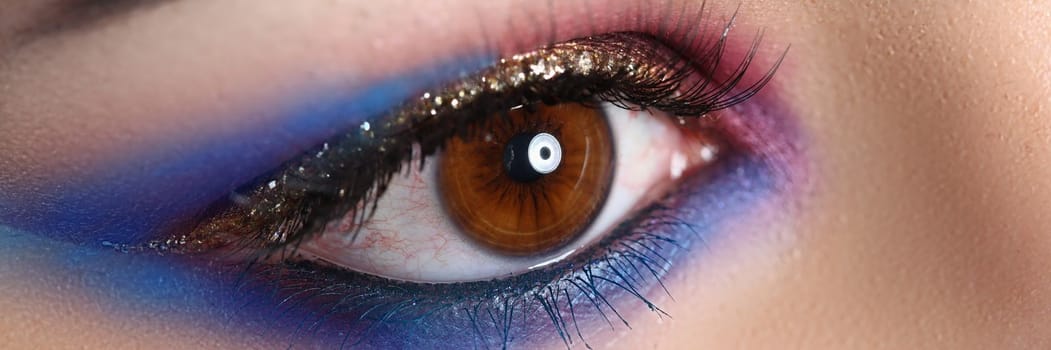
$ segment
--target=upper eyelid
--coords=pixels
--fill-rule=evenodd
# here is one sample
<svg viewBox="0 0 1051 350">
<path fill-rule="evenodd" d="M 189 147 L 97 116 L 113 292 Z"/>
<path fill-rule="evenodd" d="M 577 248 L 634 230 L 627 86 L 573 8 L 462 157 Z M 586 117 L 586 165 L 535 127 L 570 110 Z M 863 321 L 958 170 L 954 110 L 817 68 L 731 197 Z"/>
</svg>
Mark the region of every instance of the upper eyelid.
<svg viewBox="0 0 1051 350">
<path fill-rule="evenodd" d="M 174 2 L 179 0 L 47 0 L 38 3 L 39 9 L 28 14 L 34 19 L 29 21 L 30 24 L 18 29 L 16 41 L 24 45 L 36 39 L 48 36 L 59 35 L 68 32 L 85 30 L 102 25 L 120 18 L 133 15 L 137 12 L 163 3 Z"/>
<path fill-rule="evenodd" d="M 673 0 L 650 3 L 644 0 L 592 0 L 559 2 L 462 0 L 455 8 L 423 1 L 413 7 L 417 12 L 408 11 L 383 15 L 393 25 L 383 32 L 384 36 L 399 32 L 421 45 L 381 45 L 378 49 L 395 48 L 408 52 L 425 45 L 428 51 L 443 50 L 463 56 L 500 56 L 574 38 L 614 31 L 634 31 L 660 36 L 671 36 L 691 31 L 690 27 L 715 19 L 715 13 L 730 13 L 732 3 L 716 0 L 697 1 L 689 0 Z M 177 12 L 180 16 L 195 13 L 207 14 L 198 10 L 216 10 L 216 8 L 192 8 L 193 1 L 183 0 L 51 0 L 34 25 L 22 30 L 20 34 L 57 34 L 64 31 L 95 27 L 121 17 L 135 18 L 147 8 L 164 16 L 168 6 L 155 6 L 186 3 L 188 7 Z M 318 26 L 305 31 L 317 39 L 330 32 L 346 40 L 345 32 L 370 32 L 376 34 L 375 16 L 362 16 L 361 13 L 377 12 L 374 6 L 358 3 L 347 6 L 327 5 L 311 5 L 295 5 L 299 7 L 314 7 L 313 14 L 323 10 L 328 15 L 318 18 Z M 259 22 L 272 22 L 280 18 L 259 18 Z M 305 37 L 287 37 L 293 40 L 309 39 Z M 424 16 L 428 17 L 427 21 L 415 20 Z M 386 51 L 381 57 L 393 57 Z M 132 26 L 123 25 L 125 30 L 132 30 Z M 347 46 L 333 41 L 334 46 Z M 353 57 L 357 52 L 344 52 Z M 259 7 L 272 6 L 260 2 Z M 366 35 L 357 39 L 372 39 Z M 726 21 L 723 17 L 715 22 Z"/>
<path fill-rule="evenodd" d="M 29 164 L 27 174 L 46 174 L 36 179 L 16 177 L 11 183 L 35 184 L 35 181 L 59 183 L 65 183 L 70 180 L 66 178 L 48 178 L 56 174 L 47 168 L 71 169 L 61 176 L 76 177 L 78 182 L 73 186 L 55 189 L 50 192 L 33 193 L 29 194 L 18 188 L 4 188 L 4 197 L 0 199 L 1 203 L 18 203 L 28 201 L 40 203 L 41 212 L 34 208 L 15 217 L 0 218 L 6 221 L 19 221 L 31 226 L 34 220 L 45 227 L 55 220 L 50 213 L 64 211 L 65 206 L 80 208 L 80 212 L 98 212 L 100 215 L 84 217 L 84 224 L 95 224 L 90 232 L 75 232 L 79 236 L 76 241 L 95 241 L 91 232 L 120 233 L 112 239 L 127 242 L 140 242 L 148 232 L 130 232 L 139 230 L 138 226 L 120 222 L 111 222 L 108 215 L 100 214 L 104 212 L 120 217 L 128 217 L 143 210 L 162 214 L 172 207 L 179 207 L 188 210 L 199 209 L 211 201 L 198 202 L 205 198 L 214 198 L 233 191 L 234 184 L 212 184 L 193 189 L 188 194 L 186 188 L 169 186 L 170 180 L 165 174 L 159 174 L 151 170 L 155 164 L 196 164 L 195 171 L 201 174 L 214 174 L 215 181 L 227 183 L 241 183 L 236 180 L 257 175 L 256 169 L 276 166 L 279 162 L 268 165 L 261 163 L 268 160 L 245 157 L 234 152 L 220 151 L 244 148 L 245 139 L 269 139 L 274 141 L 268 144 L 253 144 L 252 152 L 257 155 L 289 153 L 289 144 L 307 144 L 312 137 L 309 133 L 294 135 L 280 129 L 284 125 L 301 124 L 306 115 L 305 111 L 328 110 L 351 102 L 358 103 L 365 99 L 371 99 L 368 89 L 383 88 L 385 83 L 392 83 L 408 92 L 429 85 L 432 81 L 453 77 L 461 70 L 433 68 L 433 60 L 445 57 L 469 57 L 476 58 L 485 56 L 464 56 L 462 52 L 503 52 L 518 47 L 532 46 L 569 36 L 581 36 L 599 32 L 645 27 L 650 31 L 661 31 L 660 26 L 653 24 L 662 14 L 674 12 L 662 10 L 661 6 L 671 6 L 677 9 L 684 3 L 663 3 L 647 7 L 636 7 L 633 1 L 616 1 L 600 4 L 596 1 L 585 4 L 578 2 L 552 2 L 557 6 L 571 3 L 571 9 L 559 14 L 552 25 L 536 25 L 545 23 L 543 15 L 549 13 L 545 3 L 537 2 L 519 3 L 510 8 L 526 15 L 508 23 L 508 17 L 503 14 L 493 14 L 486 24 L 470 23 L 474 16 L 470 11 L 458 12 L 458 16 L 463 17 L 466 27 L 451 27 L 436 34 L 443 38 L 454 38 L 467 33 L 460 41 L 436 42 L 424 40 L 427 44 L 398 56 L 391 56 L 389 50 L 399 50 L 407 47 L 400 45 L 391 45 L 382 50 L 358 52 L 357 56 L 364 54 L 370 57 L 394 57 L 407 56 L 416 57 L 418 62 L 429 61 L 425 68 L 411 61 L 391 60 L 371 60 L 382 66 L 360 65 L 361 61 L 348 56 L 334 80 L 343 85 L 312 81 L 315 85 L 293 84 L 283 85 L 282 89 L 292 86 L 297 87 L 306 86 L 311 90 L 280 91 L 276 88 L 267 88 L 267 96 L 284 95 L 279 99 L 267 100 L 266 105 L 279 105 L 273 109 L 273 120 L 252 120 L 243 116 L 240 111 L 194 119 L 182 120 L 175 128 L 149 129 L 136 120 L 129 120 L 119 131 L 140 136 L 131 141 L 108 134 L 108 128 L 102 125 L 91 128 L 92 132 L 54 140 L 54 154 L 25 154 L 31 158 L 38 159 L 40 164 Z M 172 114 L 159 105 L 151 105 L 148 97 L 129 95 L 103 102 L 115 109 L 112 114 L 120 114 L 121 110 L 134 111 L 139 114 Z M 171 203 L 157 201 L 124 203 L 104 196 L 115 183 L 121 183 L 128 193 L 155 193 L 158 198 L 183 198 L 186 202 Z M 77 93 L 84 91 L 96 91 L 103 94 L 107 92 L 89 88 L 80 84 L 94 85 L 100 83 L 89 78 L 100 74 L 86 74 L 74 79 L 67 85 L 60 86 L 54 92 L 59 95 L 71 93 L 70 100 L 78 100 Z M 27 125 L 31 127 L 62 122 L 57 126 L 61 132 L 62 127 L 83 126 L 82 124 L 66 123 L 75 111 L 71 110 L 49 114 L 25 123 L 17 123 L 12 125 Z M 19 135 L 40 134 L 31 130 L 14 128 L 0 132 L 3 136 L 11 132 L 15 137 L 11 138 L 13 147 L 33 150 L 34 140 Z M 320 121 L 327 124 L 324 129 L 346 129 L 357 123 L 354 116 L 346 113 L 330 113 L 331 118 Z M 242 119 L 251 120 L 250 131 L 235 130 L 230 133 L 219 133 L 210 129 L 218 122 L 238 121 Z M 94 38 L 115 40 L 111 35 L 129 35 L 141 33 L 146 36 L 150 31 L 142 29 L 140 20 L 113 31 L 107 30 L 102 37 Z M 74 57 L 77 48 L 83 48 L 82 43 L 75 45 L 41 48 L 35 54 L 51 53 L 56 57 Z M 306 76 L 303 70 L 289 66 L 262 66 L 253 68 L 281 72 L 283 77 Z M 78 145 L 96 143 L 107 146 L 95 148 L 91 163 L 83 165 L 83 158 L 72 151 L 83 148 Z M 682 29 L 695 18 L 693 26 L 700 26 L 706 17 L 697 16 L 696 9 L 676 14 L 683 17 L 682 21 L 669 21 L 673 23 L 682 23 Z M 30 74 L 40 69 L 64 71 L 51 66 L 34 67 L 35 61 L 26 66 L 21 67 L 17 64 L 5 67 L 27 68 L 3 72 L 4 75 L 18 71 Z M 78 122 L 89 125 L 93 123 L 104 124 L 110 116 L 77 114 Z M 178 60 L 187 57 L 177 51 L 177 55 L 158 57 L 161 61 L 151 62 L 158 66 L 177 64 Z M 371 102 L 373 110 L 391 106 L 399 99 L 389 95 L 386 101 L 378 98 Z M 157 139 L 149 137 L 155 132 L 163 132 L 163 139 L 171 140 L 172 144 L 151 143 L 145 144 L 119 142 L 140 142 Z M 194 100 L 171 100 L 182 105 L 207 104 L 207 99 L 201 98 Z M 71 234 L 67 226 L 53 228 L 57 235 L 67 236 Z M 133 106 L 123 105 L 119 101 L 131 101 L 137 98 L 146 104 Z M 69 203 L 49 203 L 46 198 L 69 198 Z M 493 29 L 487 38 L 477 33 L 479 28 Z M 122 47 L 114 46 L 113 54 L 129 53 Z M 165 85 L 178 84 L 183 77 L 173 77 Z M 310 113 L 309 118 L 324 119 L 325 113 Z M 133 48 L 139 52 L 149 53 L 152 46 Z M 326 38 L 321 40 L 327 42 L 333 38 L 319 32 L 310 34 Z M 122 56 L 112 56 L 112 63 L 122 63 Z M 112 203 L 111 207 L 99 208 L 97 203 Z M 375 72 L 355 77 L 351 72 Z M 18 107 L 0 113 L 19 113 Z M 520 36 L 513 39 L 507 34 L 515 31 Z M 344 43 L 338 53 L 351 54 L 343 51 L 348 46 Z M 646 11 L 636 18 L 632 11 Z M 56 84 L 40 84 L 40 87 L 51 88 Z M 326 64 L 330 66 L 338 65 L 336 59 Z M 24 81 L 39 81 L 27 75 Z M 107 83 L 120 86 L 124 80 Z M 266 61 L 268 55 L 261 55 L 260 63 Z M 6 82 L 12 81 L 9 76 L 0 76 Z M 200 74 L 208 74 L 208 68 L 202 68 Z M 206 142 L 199 142 L 203 135 L 208 135 Z M 201 91 L 211 91 L 209 86 L 203 86 Z M 552 30 L 558 31 L 558 35 L 547 35 Z M 71 197 L 67 191 L 80 191 Z M 667 31 L 675 33 L 675 28 L 668 26 Z M 419 51 L 427 51 L 427 56 L 418 55 Z M 33 57 L 29 55 L 22 58 L 29 62 Z M 49 64 L 50 60 L 40 60 L 40 64 Z M 17 82 L 13 86 L 16 92 L 20 90 Z M 595 20 L 581 22 L 581 17 Z M 227 87 L 228 91 L 236 91 L 232 85 Z M 192 142 L 188 135 L 192 135 L 198 139 Z M 243 169 L 232 173 L 230 168 Z M 193 2 L 178 2 L 180 6 Z M 206 164 L 197 159 L 209 159 Z M 578 22 L 575 27 L 566 23 Z M 299 109 L 300 105 L 309 105 L 304 109 Z M 332 127 L 342 122 L 343 127 Z M 180 139 L 185 144 L 174 144 Z M 313 52 L 304 52 L 308 57 Z M 127 152 L 136 149 L 136 154 Z M 135 62 L 137 66 L 145 62 Z M 575 16 L 586 12 L 584 16 Z M 610 14 L 619 14 L 615 18 Z M 125 33 L 133 30 L 137 33 Z M 16 106 L 10 103 L 6 107 Z M 187 135 L 184 141 L 181 135 Z M 159 17 L 151 14 L 150 18 Z M 357 117 L 364 117 L 364 112 Z M 77 166 L 70 166 L 74 161 Z M 405 75 L 406 71 L 414 73 Z M 294 106 L 286 108 L 285 104 Z M 49 94 L 38 94 L 43 97 Z M 88 80 L 80 80 L 86 76 Z M 436 47 L 441 50 L 431 50 Z M 128 76 L 134 79 L 142 78 Z M 85 103 L 94 101 L 80 101 Z"/>
</svg>

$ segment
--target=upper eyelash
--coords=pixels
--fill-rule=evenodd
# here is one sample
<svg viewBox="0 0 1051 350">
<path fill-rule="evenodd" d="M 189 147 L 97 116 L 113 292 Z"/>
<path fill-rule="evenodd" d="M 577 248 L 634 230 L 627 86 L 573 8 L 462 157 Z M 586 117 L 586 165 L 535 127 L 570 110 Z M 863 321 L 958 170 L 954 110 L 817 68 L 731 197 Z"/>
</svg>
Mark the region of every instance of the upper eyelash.
<svg viewBox="0 0 1051 350">
<path fill-rule="evenodd" d="M 740 103 L 755 94 L 771 79 L 783 56 L 760 78 L 743 88 L 739 87 L 762 41 L 762 32 L 758 33 L 743 60 L 722 81 L 711 78 L 721 64 L 729 30 L 725 30 L 713 43 L 691 43 L 705 46 L 704 54 L 689 58 L 651 35 L 623 32 L 591 37 L 548 46 L 528 54 L 502 59 L 475 80 L 467 79 L 435 93 L 423 93 L 420 100 L 410 102 L 384 120 L 363 123 L 360 131 L 348 133 L 281 167 L 281 171 L 254 182 L 232 198 L 249 203 L 218 203 L 208 212 L 221 214 L 192 232 L 149 245 L 192 252 L 210 251 L 217 246 L 233 247 L 261 258 L 276 254 L 282 257 L 294 254 L 299 243 L 322 230 L 329 221 L 341 216 L 352 216 L 356 227 L 366 221 L 394 175 L 398 174 L 411 157 L 413 144 L 421 147 L 420 163 L 466 123 L 474 119 L 516 106 L 538 103 L 606 101 L 628 109 L 655 109 L 683 117 L 696 117 Z M 567 65 L 549 77 L 542 68 L 540 74 L 524 74 L 539 64 L 548 64 L 547 70 L 574 52 L 569 47 L 590 47 L 594 65 L 606 64 L 605 70 L 582 71 L 581 65 Z M 655 64 L 637 58 L 660 55 Z"/>
</svg>

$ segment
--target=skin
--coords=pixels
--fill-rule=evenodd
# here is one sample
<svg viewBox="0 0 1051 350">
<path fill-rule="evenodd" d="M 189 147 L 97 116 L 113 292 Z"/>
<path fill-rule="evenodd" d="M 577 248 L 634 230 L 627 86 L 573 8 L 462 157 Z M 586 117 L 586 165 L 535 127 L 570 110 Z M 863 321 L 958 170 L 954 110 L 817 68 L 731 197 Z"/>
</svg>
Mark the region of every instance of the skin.
<svg viewBox="0 0 1051 350">
<path fill-rule="evenodd" d="M 766 29 L 768 50 L 775 53 L 792 44 L 788 60 L 771 89 L 796 118 L 806 143 L 806 186 L 789 200 L 757 209 L 756 215 L 731 221 L 726 229 L 743 238 L 716 243 L 706 257 L 668 282 L 675 300 L 657 294 L 653 297 L 674 315 L 670 320 L 643 313 L 632 316 L 633 328 L 592 342 L 600 348 L 1051 348 L 1051 217 L 1044 212 L 1051 206 L 1051 44 L 1051 3 L 1022 1 L 794 2 L 755 0 L 741 5 L 740 26 Z M 365 81 L 428 62 L 428 47 L 409 38 L 452 46 L 479 40 L 475 15 L 426 1 L 361 2 L 203 1 L 185 0 L 129 15 L 120 20 L 24 45 L 15 45 L 14 34 L 24 21 L 0 16 L 0 63 L 0 150 L 0 189 L 31 187 L 35 181 L 74 176 L 126 149 L 204 130 L 218 130 L 267 121 L 265 114 L 211 112 L 237 110 L 302 83 L 291 78 L 311 74 L 341 76 Z M 209 327 L 191 318 L 133 312 L 115 316 L 83 293 L 76 280 L 46 279 L 35 270 L 0 267 L 0 342 L 13 348 L 284 347 L 222 327 Z M 462 0 L 465 5 L 484 6 L 486 27 L 505 29 L 506 12 L 520 7 L 545 14 L 543 4 Z M 710 0 L 717 13 L 728 13 L 737 4 Z M 31 15 L 36 5 L 17 1 L 14 7 Z M 155 62 L 180 62 L 160 71 Z M 113 89 L 90 89 L 107 80 Z M 59 137 L 33 137 L 46 131 Z M 16 266 L 9 256 L 0 265 Z M 239 62 L 220 68 L 215 62 Z"/>
</svg>

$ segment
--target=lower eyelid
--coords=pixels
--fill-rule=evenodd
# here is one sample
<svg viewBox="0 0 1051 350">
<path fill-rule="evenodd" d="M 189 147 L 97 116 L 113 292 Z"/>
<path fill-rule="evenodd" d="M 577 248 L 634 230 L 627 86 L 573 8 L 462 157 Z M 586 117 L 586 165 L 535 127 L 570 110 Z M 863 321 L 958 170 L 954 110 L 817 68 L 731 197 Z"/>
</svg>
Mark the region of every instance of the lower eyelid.
<svg viewBox="0 0 1051 350">
<path fill-rule="evenodd" d="M 279 323 L 289 326 L 304 322 L 311 324 L 324 317 L 317 329 L 310 330 L 311 338 L 319 334 L 318 339 L 338 340 L 337 335 L 375 327 L 374 333 L 362 339 L 362 346 L 425 347 L 445 346 L 468 347 L 479 346 L 479 338 L 490 346 L 499 346 L 505 330 L 516 344 L 553 345 L 558 342 L 558 332 L 573 330 L 556 328 L 580 326 L 587 340 L 596 342 L 609 327 L 602 316 L 609 318 L 617 330 L 626 330 L 619 318 L 629 321 L 636 317 L 631 310 L 646 310 L 636 293 L 644 296 L 659 293 L 660 287 L 642 264 L 633 272 L 624 261 L 612 268 L 594 265 L 589 274 L 609 279 L 621 286 L 596 280 L 572 280 L 563 284 L 544 282 L 556 275 L 545 274 L 540 278 L 502 283 L 488 283 L 475 287 L 469 285 L 452 285 L 445 287 L 423 287 L 372 278 L 359 274 L 336 271 L 317 266 L 276 266 L 270 272 L 253 273 L 255 283 L 273 286 L 273 278 L 296 282 L 296 287 L 278 288 L 275 295 L 283 303 L 275 309 L 287 311 L 291 308 L 306 313 Z M 702 186 L 669 198 L 668 203 L 689 206 L 689 210 L 669 208 L 637 218 L 634 229 L 647 228 L 649 234 L 656 234 L 676 241 L 654 249 L 668 261 L 667 269 L 686 264 L 684 260 L 689 245 L 701 245 L 719 235 L 717 222 L 731 219 L 727 211 L 740 215 L 749 201 L 756 200 L 763 190 L 740 188 L 748 182 L 752 186 L 766 182 L 764 165 L 744 157 L 735 157 L 716 173 L 700 176 L 684 186 Z M 309 286 L 323 287 L 333 296 L 371 295 L 347 304 L 328 298 L 315 298 L 314 294 L 296 295 Z M 413 307 L 395 313 L 387 323 L 374 324 L 404 302 L 412 303 Z M 540 299 L 562 318 L 566 325 L 554 326 Z M 433 313 L 432 317 L 419 322 L 405 322 L 417 315 Z M 414 337 L 410 334 L 442 334 L 442 339 Z M 603 264 L 606 258 L 596 257 L 596 261 L 581 260 L 578 264 Z M 568 295 L 579 296 L 572 311 L 568 306 Z M 500 327 L 501 317 L 511 317 L 509 328 Z M 505 290 L 507 301 L 503 301 L 491 290 Z M 692 228 L 674 224 L 675 220 L 692 223 Z M 362 318 L 368 310 L 375 310 L 375 316 Z M 551 287 L 532 289 L 537 282 Z M 654 268 L 661 269 L 656 258 L 652 256 Z M 480 325 L 477 333 L 471 329 L 476 321 Z M 745 195 L 733 195 L 734 191 L 748 191 Z M 496 314 L 496 321 L 490 321 L 488 313 Z M 510 316 L 506 308 L 517 309 Z M 571 321 L 570 312 L 575 313 L 576 321 Z M 593 304 L 584 294 L 596 299 Z M 674 315 L 675 309 L 663 310 Z M 296 339 L 310 343 L 316 340 Z M 640 252 L 644 247 L 633 245 Z M 698 206 L 697 202 L 711 201 Z M 673 293 L 675 286 L 667 286 Z M 564 267 L 551 267 L 553 271 Z"/>
</svg>

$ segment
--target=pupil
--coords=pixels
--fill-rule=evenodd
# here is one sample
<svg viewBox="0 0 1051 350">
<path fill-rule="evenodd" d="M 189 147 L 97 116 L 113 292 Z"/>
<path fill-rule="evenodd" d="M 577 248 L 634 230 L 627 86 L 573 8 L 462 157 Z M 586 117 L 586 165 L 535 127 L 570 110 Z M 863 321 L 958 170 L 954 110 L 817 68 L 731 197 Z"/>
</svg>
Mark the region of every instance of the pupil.
<svg viewBox="0 0 1051 350">
<path fill-rule="evenodd" d="M 551 154 L 550 149 L 547 147 L 543 147 L 540 151 L 540 155 L 542 159 L 546 160 L 550 158 Z"/>
<path fill-rule="evenodd" d="M 514 180 L 520 182 L 529 182 L 537 180 L 543 175 L 535 170 L 528 158 L 528 148 L 531 141 L 536 135 L 536 133 L 520 133 L 511 138 L 505 149 L 503 163 L 508 176 Z"/>
</svg>

